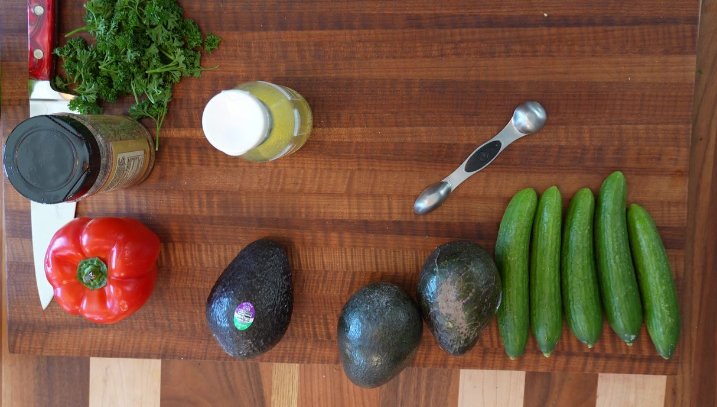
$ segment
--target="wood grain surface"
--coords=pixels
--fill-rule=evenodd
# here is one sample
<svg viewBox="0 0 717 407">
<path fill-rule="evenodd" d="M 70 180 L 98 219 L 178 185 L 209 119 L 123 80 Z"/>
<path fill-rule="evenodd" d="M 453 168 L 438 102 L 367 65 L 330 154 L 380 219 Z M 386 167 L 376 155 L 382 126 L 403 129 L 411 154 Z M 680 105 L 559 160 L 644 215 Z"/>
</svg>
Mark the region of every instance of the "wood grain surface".
<svg viewBox="0 0 717 407">
<path fill-rule="evenodd" d="M 299 406 L 396 407 L 402 406 L 441 407 L 549 406 L 554 407 L 593 406 L 662 406 L 661 398 L 666 392 L 665 381 L 673 376 L 602 374 L 536 373 L 425 368 L 408 368 L 381 389 L 364 390 L 353 385 L 342 375 L 340 366 L 239 362 L 159 360 L 49 357 L 29 355 L 15 355 L 15 360 L 23 360 L 22 364 L 9 364 L 4 367 L 13 374 L 3 380 L 3 407 L 66 406 L 86 407 L 120 405 L 125 406 L 210 406 L 295 407 Z M 81 368 L 71 362 L 78 359 L 90 360 Z M 676 406 L 668 396 L 664 398 L 664 406 Z M 161 362 L 162 368 L 161 380 L 155 369 Z M 602 397 L 598 401 L 598 388 Z M 107 364 L 115 367 L 107 370 Z"/>
<path fill-rule="evenodd" d="M 162 362 L 161 404 L 168 406 L 204 407 L 229 405 L 247 407 L 272 405 L 273 385 L 272 365 L 268 364 L 220 362 L 207 362 L 168 360 Z"/>
<path fill-rule="evenodd" d="M 3 357 L 2 392 L 0 396 L 0 401 L 4 407 L 18 407 L 35 406 L 50 407 L 89 406 L 90 380 L 89 358 L 83 357 L 44 357 L 32 355 L 24 355 L 8 354 Z"/>
<path fill-rule="evenodd" d="M 381 398 L 381 388 L 365 389 L 352 384 L 343 372 L 341 366 L 333 365 L 301 364 L 299 372 L 299 390 L 298 405 L 302 407 L 330 407 L 343 404 L 360 407 L 379 406 Z"/>
<path fill-rule="evenodd" d="M 565 406 L 578 407 L 594 407 L 597 395 L 596 391 L 598 387 L 598 375 L 592 374 L 569 373 L 561 372 L 546 373 L 526 372 L 524 395 L 525 394 L 523 406 L 530 407 Z"/>
<path fill-rule="evenodd" d="M 717 240 L 717 120 L 717 71 L 717 0 L 702 0 L 694 109 L 694 123 L 690 163 L 688 248 L 686 268 L 694 278 L 685 279 L 684 292 L 690 293 L 682 300 L 682 312 L 684 316 L 681 342 L 684 358 L 674 382 L 674 405 L 717 406 L 717 320 L 711 311 L 717 309 L 717 251 L 714 246 Z"/>
<path fill-rule="evenodd" d="M 313 2 L 253 1 L 223 2 L 182 2 L 188 15 L 225 38 L 221 48 L 203 62 L 221 67 L 177 86 L 154 171 L 145 183 L 133 189 L 95 196 L 78 204 L 79 216 L 123 215 L 138 218 L 158 233 L 163 241 L 158 287 L 147 305 L 133 317 L 114 326 L 96 326 L 63 313 L 55 303 L 44 313 L 39 307 L 32 268 L 28 203 L 4 183 L 10 351 L 54 355 L 211 359 L 228 359 L 214 342 L 204 322 L 204 301 L 217 276 L 241 248 L 259 237 L 274 236 L 287 246 L 294 270 L 295 303 L 291 324 L 282 342 L 258 361 L 336 364 L 335 325 L 343 302 L 361 285 L 380 280 L 395 282 L 412 293 L 422 262 L 437 245 L 453 239 L 470 239 L 492 250 L 502 211 L 513 192 L 526 186 L 542 189 L 558 183 L 566 199 L 582 186 L 596 187 L 614 169 L 623 169 L 630 185 L 629 199 L 645 206 L 654 216 L 667 247 L 687 320 L 709 323 L 699 309 L 712 301 L 700 289 L 713 259 L 705 247 L 687 246 L 688 173 L 698 10 L 698 1 L 642 0 L 636 3 L 545 0 L 515 7 L 513 3 L 454 1 L 448 5 L 422 0 L 391 3 L 321 0 Z M 201 109 L 212 95 L 241 81 L 267 79 L 294 88 L 305 96 L 314 110 L 315 131 L 307 145 L 295 155 L 267 164 L 251 164 L 211 149 L 200 130 Z M 656 354 L 644 330 L 633 347 L 624 346 L 607 327 L 595 348 L 589 351 L 565 330 L 552 358 L 543 358 L 532 339 L 522 360 L 510 361 L 505 357 L 493 323 L 473 350 L 459 359 L 443 353 L 426 330 L 414 366 L 553 371 L 676 374 L 688 349 L 691 363 L 698 359 L 692 344 L 704 341 L 694 327 L 671 361 L 662 361 Z M 550 113 L 546 129 L 511 146 L 492 166 L 460 187 L 439 211 L 419 218 L 411 213 L 417 192 L 451 172 L 476 146 L 502 128 L 515 105 L 526 99 L 538 99 Z M 1 0 L 2 114 L 0 129 L 4 137 L 27 115 L 26 56 L 24 6 Z M 63 31 L 81 24 L 82 1 L 65 1 L 61 8 Z M 695 185 L 711 188 L 711 177 L 694 175 L 692 208 L 708 211 L 710 197 L 694 192 Z M 703 150 L 698 170 L 714 170 Z M 697 144 L 714 151 L 714 140 Z M 356 397 L 375 397 L 369 392 Z"/>
<path fill-rule="evenodd" d="M 397 378 L 391 381 L 381 388 L 381 407 L 388 407 L 398 406 L 412 407 L 423 407 L 444 405 L 449 406 L 457 405 L 459 394 L 460 371 L 458 369 L 424 368 L 408 367 Z"/>
<path fill-rule="evenodd" d="M 141 407 L 159 407 L 160 403 L 161 375 L 161 360 L 141 359 L 97 358 L 90 358 L 90 379 L 89 386 L 90 390 L 89 407 L 122 407 L 126 406 Z"/>
<path fill-rule="evenodd" d="M 597 384 L 597 397 L 595 407 L 627 406 L 636 407 L 644 407 L 659 406 L 664 404 L 665 387 L 666 376 L 613 374 L 605 376 L 600 374 Z"/>
<path fill-rule="evenodd" d="M 272 367 L 271 407 L 296 407 L 298 402 L 299 364 L 294 364 L 275 363 Z"/>
<path fill-rule="evenodd" d="M 515 407 L 519 407 L 524 406 L 525 382 L 526 373 L 521 371 L 498 371 L 476 370 L 462 370 L 460 374 L 460 394 L 458 406 L 463 407 L 467 407 L 475 405 Z"/>
</svg>

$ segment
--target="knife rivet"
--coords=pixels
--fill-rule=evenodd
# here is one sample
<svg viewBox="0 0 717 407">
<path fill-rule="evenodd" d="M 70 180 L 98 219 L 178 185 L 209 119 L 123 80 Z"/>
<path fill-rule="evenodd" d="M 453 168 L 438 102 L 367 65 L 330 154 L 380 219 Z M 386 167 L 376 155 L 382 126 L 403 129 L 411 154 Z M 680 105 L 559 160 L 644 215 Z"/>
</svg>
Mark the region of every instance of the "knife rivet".
<svg viewBox="0 0 717 407">
<path fill-rule="evenodd" d="M 33 13 L 38 16 L 39 16 L 43 15 L 45 11 L 43 7 L 40 5 L 35 5 L 33 8 Z"/>
<path fill-rule="evenodd" d="M 35 59 L 42 59 L 44 56 L 44 52 L 40 49 L 36 49 L 33 51 L 33 55 Z"/>
</svg>

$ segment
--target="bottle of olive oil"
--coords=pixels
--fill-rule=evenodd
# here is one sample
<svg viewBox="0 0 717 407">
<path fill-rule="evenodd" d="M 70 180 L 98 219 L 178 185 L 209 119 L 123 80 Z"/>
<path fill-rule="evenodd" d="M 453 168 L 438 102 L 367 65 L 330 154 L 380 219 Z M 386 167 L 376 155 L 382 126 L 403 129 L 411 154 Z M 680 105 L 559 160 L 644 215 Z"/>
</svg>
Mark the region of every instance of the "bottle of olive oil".
<svg viewBox="0 0 717 407">
<path fill-rule="evenodd" d="M 242 84 L 233 89 L 220 92 L 209 101 L 204 110 L 202 120 L 203 131 L 211 145 L 229 155 L 238 156 L 249 161 L 260 162 L 270 161 L 292 153 L 299 149 L 308 139 L 312 126 L 312 115 L 309 105 L 301 95 L 290 88 L 262 81 L 255 81 Z"/>
</svg>

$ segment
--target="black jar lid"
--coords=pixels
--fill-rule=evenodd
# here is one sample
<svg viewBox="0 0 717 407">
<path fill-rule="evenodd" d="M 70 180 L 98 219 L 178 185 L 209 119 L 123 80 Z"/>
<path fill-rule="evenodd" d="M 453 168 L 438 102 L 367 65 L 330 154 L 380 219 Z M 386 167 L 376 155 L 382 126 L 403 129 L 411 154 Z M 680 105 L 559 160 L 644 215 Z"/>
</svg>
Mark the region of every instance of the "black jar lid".
<svg viewBox="0 0 717 407">
<path fill-rule="evenodd" d="M 5 173 L 13 187 L 22 195 L 35 202 L 53 204 L 77 199 L 90 189 L 97 178 L 100 163 L 99 150 L 95 138 L 86 127 L 69 116 L 61 115 L 43 115 L 29 118 L 18 125 L 10 134 L 5 144 L 3 155 Z"/>
</svg>

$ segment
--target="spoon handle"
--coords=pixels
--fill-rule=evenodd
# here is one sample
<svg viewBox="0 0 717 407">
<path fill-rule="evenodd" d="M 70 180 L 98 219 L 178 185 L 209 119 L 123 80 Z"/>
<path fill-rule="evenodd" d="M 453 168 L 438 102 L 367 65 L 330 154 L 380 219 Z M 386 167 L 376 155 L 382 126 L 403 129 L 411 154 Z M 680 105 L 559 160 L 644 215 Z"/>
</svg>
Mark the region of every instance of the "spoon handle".
<svg viewBox="0 0 717 407">
<path fill-rule="evenodd" d="M 512 143 L 526 135 L 528 135 L 517 130 L 511 121 L 494 137 L 483 144 L 473 151 L 463 163 L 447 177 L 442 181 L 446 182 L 454 189 L 472 175 L 480 171 L 486 167 L 506 148 Z"/>
</svg>

